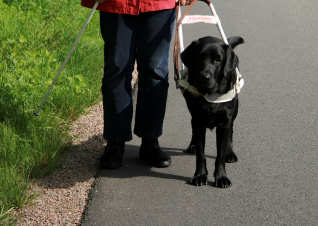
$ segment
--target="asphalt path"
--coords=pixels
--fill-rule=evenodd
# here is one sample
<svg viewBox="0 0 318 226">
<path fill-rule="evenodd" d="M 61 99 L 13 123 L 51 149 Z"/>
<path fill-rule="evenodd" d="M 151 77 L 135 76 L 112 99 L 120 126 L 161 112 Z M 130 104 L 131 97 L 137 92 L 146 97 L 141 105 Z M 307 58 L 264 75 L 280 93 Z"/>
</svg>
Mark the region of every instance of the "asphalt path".
<svg viewBox="0 0 318 226">
<path fill-rule="evenodd" d="M 175 90 L 172 62 L 170 66 L 171 83 L 163 136 L 160 139 L 160 144 L 172 157 L 172 166 L 164 169 L 150 168 L 141 164 L 137 159 L 140 140 L 136 137 L 128 144 L 123 166 L 119 171 L 99 171 L 82 223 L 87 226 L 118 225 L 232 225 L 318 225 L 318 111 L 318 50 L 317 46 L 318 36 L 318 1 L 276 0 L 228 0 L 224 1 L 216 0 L 214 4 L 228 36 L 241 35 L 246 41 L 245 45 L 238 46 L 236 52 L 240 59 L 240 69 L 247 83 L 240 95 L 240 107 L 234 130 L 234 147 L 240 162 L 227 165 L 227 171 L 233 185 L 227 189 L 220 189 L 213 186 L 213 174 L 216 152 L 214 131 L 208 132 L 206 152 L 209 169 L 209 182 L 207 186 L 197 187 L 187 184 L 194 174 L 195 160 L 194 156 L 183 154 L 182 150 L 188 145 L 191 133 L 190 116 L 179 90 Z M 205 35 L 219 35 L 215 27 L 211 25 L 190 25 L 184 28 L 186 43 Z M 209 12 L 207 7 L 202 3 L 197 3 L 191 14 L 205 14 Z"/>
</svg>

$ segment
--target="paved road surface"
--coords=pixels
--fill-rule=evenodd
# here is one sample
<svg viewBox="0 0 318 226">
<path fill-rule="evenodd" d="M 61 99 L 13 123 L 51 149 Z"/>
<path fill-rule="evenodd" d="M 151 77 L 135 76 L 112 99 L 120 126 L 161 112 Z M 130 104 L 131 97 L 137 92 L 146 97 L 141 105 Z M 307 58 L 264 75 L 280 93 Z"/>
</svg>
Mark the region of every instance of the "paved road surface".
<svg viewBox="0 0 318 226">
<path fill-rule="evenodd" d="M 234 184 L 231 188 L 223 190 L 212 186 L 214 163 L 216 153 L 214 133 L 209 132 L 208 137 L 207 150 L 209 170 L 209 186 L 195 187 L 187 184 L 194 172 L 195 161 L 194 156 L 185 155 L 181 152 L 188 144 L 190 137 L 190 118 L 180 92 L 175 90 L 172 78 L 165 123 L 164 134 L 161 139 L 161 144 L 172 155 L 173 165 L 166 169 L 149 168 L 140 164 L 137 159 L 139 140 L 135 137 L 128 147 L 126 153 L 124 167 L 117 171 L 100 171 L 83 222 L 84 226 L 133 225 L 183 225 L 318 225 L 318 122 L 318 50 L 317 46 L 318 36 L 318 1 L 277 0 L 229 0 L 225 1 L 215 0 L 215 6 L 228 35 L 242 35 L 247 43 L 237 48 L 237 53 L 240 57 L 240 68 L 246 80 L 246 85 L 240 96 L 241 103 L 239 115 L 235 125 L 234 145 L 239 157 L 239 162 L 227 166 L 228 174 Z M 207 34 L 218 35 L 214 26 L 202 25 L 190 25 L 185 30 L 186 42 Z M 202 3 L 198 4 L 192 12 L 201 14 L 209 11 Z M 173 72 L 171 63 L 169 71 Z"/>
</svg>

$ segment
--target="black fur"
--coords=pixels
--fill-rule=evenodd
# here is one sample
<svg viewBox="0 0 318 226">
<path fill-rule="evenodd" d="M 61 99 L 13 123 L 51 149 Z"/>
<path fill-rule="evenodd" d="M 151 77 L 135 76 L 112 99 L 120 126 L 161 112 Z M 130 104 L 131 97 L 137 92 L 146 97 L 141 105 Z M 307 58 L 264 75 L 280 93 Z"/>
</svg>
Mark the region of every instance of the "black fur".
<svg viewBox="0 0 318 226">
<path fill-rule="evenodd" d="M 208 173 L 204 151 L 205 147 L 206 128 L 213 129 L 216 127 L 217 158 L 216 156 L 214 175 L 215 179 L 215 186 L 225 188 L 231 186 L 231 182 L 227 176 L 225 168 L 225 163 L 237 162 L 238 159 L 232 148 L 233 125 L 234 121 L 238 113 L 238 96 L 231 101 L 223 103 L 209 103 L 202 97 L 197 97 L 186 91 L 183 94 L 192 117 L 191 123 L 192 127 L 192 138 L 189 146 L 185 152 L 196 154 L 196 168 L 192 183 L 199 186 L 207 183 L 207 177 Z M 191 43 L 181 54 L 181 59 L 188 69 L 188 82 L 199 90 L 202 94 L 225 93 L 232 88 L 236 80 L 236 76 L 235 69 L 238 65 L 238 59 L 233 50 L 237 45 L 244 42 L 243 38 L 235 36 L 228 39 L 230 45 L 226 45 L 221 39 L 214 37 L 203 37 Z"/>
</svg>

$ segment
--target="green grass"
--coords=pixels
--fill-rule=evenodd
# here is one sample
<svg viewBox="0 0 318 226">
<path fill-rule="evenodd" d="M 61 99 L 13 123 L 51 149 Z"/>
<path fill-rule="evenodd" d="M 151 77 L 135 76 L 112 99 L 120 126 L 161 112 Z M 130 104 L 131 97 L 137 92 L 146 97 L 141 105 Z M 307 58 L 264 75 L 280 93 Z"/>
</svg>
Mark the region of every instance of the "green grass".
<svg viewBox="0 0 318 226">
<path fill-rule="evenodd" d="M 9 212 L 14 208 L 19 208 L 28 203 L 32 197 L 28 192 L 30 178 L 46 175 L 54 170 L 64 149 L 69 141 L 68 126 L 84 109 L 100 100 L 100 91 L 103 60 L 103 48 L 99 33 L 98 13 L 96 13 L 81 39 L 77 48 L 52 91 L 38 117 L 33 116 L 33 112 L 39 105 L 66 56 L 88 15 L 90 10 L 80 6 L 80 1 L 66 0 L 53 1 L 49 0 L 0 0 L 0 225 L 12 221 Z"/>
<path fill-rule="evenodd" d="M 13 210 L 13 208 L 6 210 L 4 210 L 4 207 L 1 207 L 0 210 L 0 222 L 2 226 L 8 226 L 15 225 L 16 219 L 14 216 L 13 217 L 11 213 Z"/>
</svg>

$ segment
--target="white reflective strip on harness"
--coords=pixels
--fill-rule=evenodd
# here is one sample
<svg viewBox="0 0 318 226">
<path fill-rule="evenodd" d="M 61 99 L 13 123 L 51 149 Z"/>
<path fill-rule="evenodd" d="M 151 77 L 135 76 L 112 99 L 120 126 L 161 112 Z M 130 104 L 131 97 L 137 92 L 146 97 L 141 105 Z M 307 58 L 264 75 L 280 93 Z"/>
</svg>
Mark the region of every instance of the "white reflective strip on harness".
<svg viewBox="0 0 318 226">
<path fill-rule="evenodd" d="M 232 89 L 227 92 L 223 94 L 213 94 L 207 95 L 209 94 L 202 95 L 194 86 L 190 85 L 185 77 L 186 77 L 186 72 L 183 72 L 184 77 L 178 81 L 178 84 L 184 89 L 191 93 L 192 95 L 197 96 L 202 96 L 207 102 L 212 103 L 223 103 L 228 102 L 234 99 L 240 91 L 244 85 L 244 79 L 243 79 L 241 74 L 240 74 L 237 69 L 237 81 L 234 85 Z"/>
<path fill-rule="evenodd" d="M 220 21 L 219 20 L 218 18 L 214 16 L 198 15 L 187 15 L 189 16 L 185 16 L 182 22 L 182 24 L 186 24 L 203 23 L 216 24 Z"/>
</svg>

